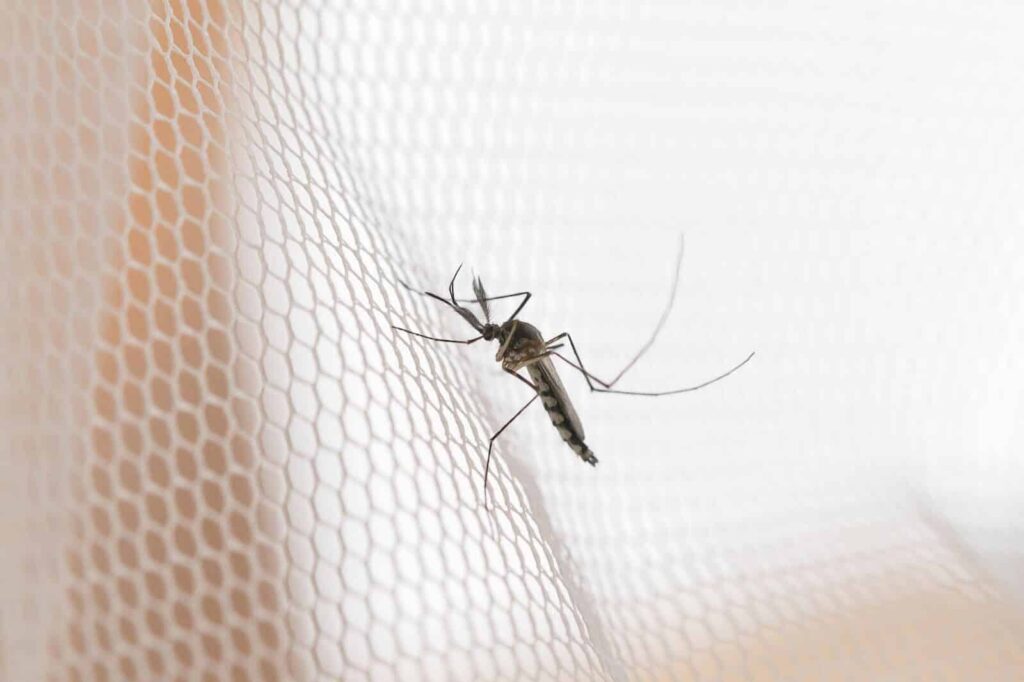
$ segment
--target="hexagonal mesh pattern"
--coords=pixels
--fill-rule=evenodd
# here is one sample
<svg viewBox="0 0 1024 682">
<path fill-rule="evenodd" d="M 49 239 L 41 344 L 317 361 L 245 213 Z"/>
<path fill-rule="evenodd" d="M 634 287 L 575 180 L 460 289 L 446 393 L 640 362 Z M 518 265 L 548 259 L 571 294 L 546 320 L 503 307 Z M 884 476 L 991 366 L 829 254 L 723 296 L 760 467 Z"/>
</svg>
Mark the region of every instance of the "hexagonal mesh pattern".
<svg viewBox="0 0 1024 682">
<path fill-rule="evenodd" d="M 525 421 L 500 446 L 490 480 L 494 511 L 483 509 L 481 484 L 487 439 L 523 396 L 454 349 L 394 335 L 392 322 L 464 338 L 465 330 L 398 286 L 400 279 L 439 287 L 467 251 L 510 291 L 529 281 L 551 295 L 547 309 L 568 316 L 578 300 L 553 293 L 602 279 L 579 277 L 584 226 L 623 219 L 614 195 L 659 174 L 630 155 L 658 151 L 667 111 L 699 122 L 706 112 L 662 84 L 667 72 L 638 67 L 637 55 L 661 54 L 667 64 L 717 66 L 723 83 L 749 83 L 771 66 L 722 54 L 701 41 L 701 26 L 757 26 L 758 16 L 719 16 L 708 6 L 693 14 L 652 3 L 542 3 L 154 0 L 150 2 L 3 0 L 1 80 L 5 83 L 0 127 L 2 384 L 3 479 L 0 483 L 5 558 L 0 569 L 0 676 L 5 680 L 1018 679 L 1024 670 L 1021 630 L 1001 594 L 948 537 L 878 476 L 766 469 L 733 460 L 721 469 L 687 469 L 648 420 L 672 421 L 672 412 L 589 411 L 596 423 L 619 423 L 621 443 L 608 434 L 599 478 L 568 457 L 542 418 Z M 742 422 L 743 398 L 716 396 L 705 409 Z M 635 341 L 624 324 L 591 343 L 595 353 Z M 645 224 L 674 230 L 675 218 L 652 209 Z M 594 87 L 622 94 L 623 100 L 593 99 Z M 800 72 L 782 51 L 778 73 Z M 724 338 L 736 352 L 746 343 L 738 332 Z"/>
</svg>

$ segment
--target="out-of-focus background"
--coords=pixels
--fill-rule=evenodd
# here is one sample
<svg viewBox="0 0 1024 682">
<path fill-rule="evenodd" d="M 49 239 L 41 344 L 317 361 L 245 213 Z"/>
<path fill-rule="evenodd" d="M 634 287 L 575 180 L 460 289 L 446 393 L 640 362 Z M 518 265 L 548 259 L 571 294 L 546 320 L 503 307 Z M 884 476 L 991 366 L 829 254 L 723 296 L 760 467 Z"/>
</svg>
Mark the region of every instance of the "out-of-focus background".
<svg viewBox="0 0 1024 682">
<path fill-rule="evenodd" d="M 839 9 L 814 3 L 480 2 L 155 0 L 145 3 L 4 0 L 0 5 L 0 539 L 0 680 L 596 680 L 1019 680 L 1024 674 L 1024 469 L 1021 425 L 1024 248 L 1021 9 L 964 3 L 870 2 Z M 487 439 L 530 395 L 493 364 L 494 347 L 436 344 L 395 334 L 391 323 L 463 339 L 473 332 L 441 305 L 406 292 L 397 281 L 442 292 L 459 262 L 483 278 L 490 292 L 533 291 L 522 317 L 551 335 L 570 330 L 594 374 L 614 376 L 648 337 L 666 304 L 681 234 L 686 248 L 676 305 L 656 344 L 621 383 L 623 389 L 662 389 L 702 382 L 756 350 L 754 361 L 723 382 L 691 394 L 660 398 L 592 395 L 569 367 L 563 373 L 600 466 L 582 466 L 535 406 L 497 441 L 488 512 L 481 494 Z"/>
</svg>

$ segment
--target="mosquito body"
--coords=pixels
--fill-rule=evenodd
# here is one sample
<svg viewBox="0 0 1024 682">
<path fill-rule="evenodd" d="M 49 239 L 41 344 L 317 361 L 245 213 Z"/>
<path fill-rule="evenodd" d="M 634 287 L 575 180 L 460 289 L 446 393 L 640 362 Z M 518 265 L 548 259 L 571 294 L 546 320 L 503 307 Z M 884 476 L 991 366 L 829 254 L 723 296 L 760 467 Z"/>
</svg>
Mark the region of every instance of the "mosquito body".
<svg viewBox="0 0 1024 682">
<path fill-rule="evenodd" d="M 680 248 L 672 291 L 668 304 L 651 336 L 625 367 L 610 381 L 603 381 L 586 370 L 571 335 L 566 331 L 546 340 L 536 327 L 517 318 L 533 294 L 527 291 L 488 297 L 479 277 L 473 279 L 474 298 L 467 300 L 455 298 L 455 283 L 462 266 L 457 269 L 449 284 L 447 298 L 428 291 L 418 291 L 401 282 L 409 290 L 436 300 L 451 308 L 473 327 L 478 336 L 465 340 L 438 338 L 393 325 L 396 330 L 432 341 L 470 345 L 481 340 L 497 341 L 499 345 L 495 358 L 504 371 L 530 387 L 533 392 L 532 397 L 499 429 L 490 438 L 484 476 L 485 505 L 490 460 L 495 440 L 539 397 L 551 421 L 569 447 L 586 463 L 596 465 L 598 460 L 585 442 L 584 429 L 554 366 L 553 359 L 557 358 L 582 374 L 592 392 L 645 396 L 661 396 L 693 391 L 716 382 L 735 372 L 752 358 L 754 353 L 723 374 L 694 386 L 657 392 L 616 390 L 612 388 L 639 359 L 653 343 L 665 322 L 674 301 L 679 278 L 682 252 Z M 509 318 L 499 325 L 491 321 L 490 301 L 518 297 L 523 298 Z M 474 312 L 459 303 L 474 303 L 482 310 L 484 321 L 480 320 Z M 575 363 L 557 351 L 564 347 L 563 340 L 567 341 L 574 357 Z M 529 380 L 520 373 L 524 368 L 528 374 Z"/>
<path fill-rule="evenodd" d="M 584 441 L 585 436 L 582 424 L 562 383 L 551 359 L 552 347 L 546 342 L 538 329 L 533 325 L 513 319 L 499 327 L 498 338 L 501 343 L 495 359 L 501 363 L 504 370 L 517 376 L 520 369 L 525 368 L 532 380 L 532 385 L 554 425 L 565 442 L 585 462 L 595 466 L 598 460 Z"/>
</svg>

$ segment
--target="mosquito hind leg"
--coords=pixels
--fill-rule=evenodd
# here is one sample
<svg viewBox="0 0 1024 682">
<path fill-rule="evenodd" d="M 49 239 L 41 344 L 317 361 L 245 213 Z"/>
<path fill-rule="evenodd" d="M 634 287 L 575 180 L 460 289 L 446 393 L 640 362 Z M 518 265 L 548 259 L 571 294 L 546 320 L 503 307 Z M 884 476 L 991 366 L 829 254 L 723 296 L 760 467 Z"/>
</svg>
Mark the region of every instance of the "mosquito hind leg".
<svg viewBox="0 0 1024 682">
<path fill-rule="evenodd" d="M 609 383 L 595 376 L 586 369 L 570 334 L 566 332 L 555 336 L 545 344 L 549 347 L 548 355 L 557 357 L 583 375 L 591 391 L 596 392 L 646 396 L 662 396 L 693 391 L 711 384 L 725 378 L 740 368 L 752 359 L 755 353 L 751 353 L 742 361 L 724 373 L 712 379 L 693 386 L 670 390 L 653 392 L 613 390 L 612 386 L 622 377 L 623 371 Z M 554 350 L 557 346 L 549 345 L 563 338 L 567 339 L 576 359 L 575 363 Z M 600 386 L 594 386 L 595 381 Z"/>
<path fill-rule="evenodd" d="M 745 359 L 725 372 L 716 377 L 693 386 L 654 392 L 617 390 L 606 387 L 596 387 L 591 383 L 591 379 L 607 387 L 607 384 L 591 374 L 581 364 L 576 364 L 557 352 L 550 353 L 555 356 L 584 375 L 591 390 L 596 392 L 653 397 L 676 394 L 694 391 L 722 380 L 736 371 L 746 364 L 754 357 L 755 353 L 751 352 Z M 577 361 L 580 358 L 576 353 Z"/>
<path fill-rule="evenodd" d="M 568 339 L 581 371 L 587 379 L 588 384 L 592 390 L 598 390 L 591 381 L 595 381 L 606 389 L 610 389 L 635 365 L 654 343 L 664 326 L 672 309 L 677 293 L 685 247 L 684 241 L 681 234 L 678 255 L 676 261 L 672 285 L 667 303 L 651 335 L 634 356 L 611 381 L 604 381 L 586 371 L 581 358 L 571 336 L 567 333 L 560 334 L 545 342 L 551 351 L 558 347 L 551 345 L 564 338 Z"/>
<path fill-rule="evenodd" d="M 610 382 L 607 382 L 597 377 L 585 369 L 584 365 L 572 338 L 568 332 L 563 332 L 546 341 L 545 345 L 551 355 L 558 355 L 555 350 L 564 346 L 556 342 L 567 339 L 579 366 L 577 368 L 583 375 L 592 391 L 598 390 L 592 382 L 596 382 L 606 389 L 612 387 L 621 377 L 624 371 L 620 373 L 617 377 Z"/>
<path fill-rule="evenodd" d="M 682 393 L 697 390 L 725 378 L 746 364 L 754 356 L 753 352 L 742 361 L 721 375 L 697 385 L 665 391 L 650 392 L 615 390 L 611 388 L 628 372 L 653 344 L 663 327 L 674 304 L 680 276 L 684 248 L 684 244 L 681 238 L 672 287 L 667 304 L 649 339 L 619 373 L 610 381 L 601 380 L 586 369 L 571 335 L 567 332 L 557 335 L 545 343 L 551 353 L 581 373 L 587 382 L 590 389 L 595 392 L 645 396 L 661 396 Z M 564 338 L 567 339 L 577 362 L 574 363 L 554 350 L 559 347 L 554 344 Z M 600 386 L 595 386 L 595 382 Z"/>
</svg>

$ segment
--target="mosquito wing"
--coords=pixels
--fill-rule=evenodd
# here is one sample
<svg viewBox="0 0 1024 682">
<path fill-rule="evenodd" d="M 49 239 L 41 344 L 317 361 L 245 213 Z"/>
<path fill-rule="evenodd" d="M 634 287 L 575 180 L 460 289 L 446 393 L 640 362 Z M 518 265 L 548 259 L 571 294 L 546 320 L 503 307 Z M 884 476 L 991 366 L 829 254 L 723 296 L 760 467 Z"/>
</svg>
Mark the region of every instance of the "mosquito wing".
<svg viewBox="0 0 1024 682">
<path fill-rule="evenodd" d="M 549 356 L 543 357 L 534 364 L 535 369 L 541 376 L 544 382 L 548 385 L 562 410 L 571 430 L 575 432 L 580 441 L 586 439 L 581 421 L 576 413 L 568 394 Z"/>
</svg>

